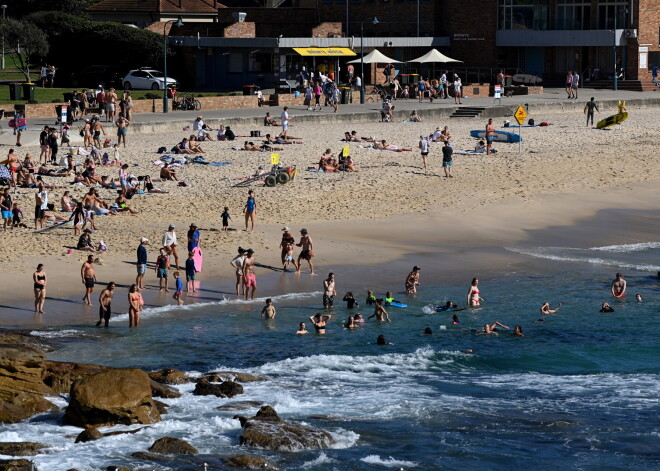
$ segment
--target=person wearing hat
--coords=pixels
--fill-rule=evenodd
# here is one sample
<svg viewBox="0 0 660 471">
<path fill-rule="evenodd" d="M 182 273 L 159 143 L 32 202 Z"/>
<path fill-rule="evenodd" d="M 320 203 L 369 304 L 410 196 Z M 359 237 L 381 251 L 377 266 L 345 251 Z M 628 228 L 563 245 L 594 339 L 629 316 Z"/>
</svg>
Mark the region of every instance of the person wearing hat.
<svg viewBox="0 0 660 471">
<path fill-rule="evenodd" d="M 252 300 L 254 300 L 256 289 L 256 276 L 254 272 L 254 264 L 255 262 L 253 256 L 254 252 L 252 249 L 248 249 L 245 253 L 245 257 L 242 268 L 243 274 L 243 279 L 245 294 L 245 299 L 247 300 L 251 297 Z M 249 292 L 251 287 L 251 293 Z"/>
<path fill-rule="evenodd" d="M 204 125 L 203 116 L 197 116 L 193 123 L 193 131 L 198 132 L 202 129 Z"/>
<path fill-rule="evenodd" d="M 167 231 L 164 234 L 162 240 L 162 246 L 165 248 L 168 255 L 173 255 L 175 260 L 175 269 L 179 269 L 179 262 L 178 253 L 176 248 L 177 244 L 177 237 L 174 224 L 170 224 Z"/>
<path fill-rule="evenodd" d="M 310 268 L 310 274 L 314 274 L 314 269 L 312 259 L 314 257 L 313 248 L 313 242 L 306 229 L 302 228 L 300 232 L 301 232 L 301 238 L 297 246 L 302 248 L 301 252 L 297 260 L 297 266 L 296 271 L 300 273 L 301 267 L 301 263 L 302 259 L 307 260 Z"/>
<path fill-rule="evenodd" d="M 420 271 L 420 267 L 414 266 L 412 271 L 407 275 L 405 282 L 406 294 L 412 294 L 416 293 L 416 286 L 420 285 L 419 281 Z"/>
<path fill-rule="evenodd" d="M 146 271 L 148 256 L 146 247 L 149 243 L 148 239 L 143 236 L 140 240 L 140 244 L 137 249 L 137 271 L 136 284 L 138 289 L 140 290 L 144 289 L 143 280 L 144 275 Z"/>
<path fill-rule="evenodd" d="M 289 246 L 293 246 L 295 240 L 292 235 L 289 231 L 289 227 L 285 226 L 282 229 L 283 233 L 280 245 L 281 251 L 281 261 L 283 265 L 284 269 L 286 269 L 286 264 L 285 260 L 289 251 Z M 295 262 L 293 262 L 295 268 Z"/>
<path fill-rule="evenodd" d="M 84 230 L 79 239 L 77 245 L 78 250 L 95 252 L 96 250 L 90 235 L 92 231 L 89 229 L 84 229 Z"/>
<path fill-rule="evenodd" d="M 432 136 L 432 142 L 437 142 L 441 141 L 442 137 L 442 129 L 439 125 L 434 132 Z"/>
<path fill-rule="evenodd" d="M 190 225 L 187 235 L 188 245 L 187 243 L 188 252 L 191 252 L 195 248 L 199 246 L 200 233 L 197 227 L 194 223 Z"/>
</svg>

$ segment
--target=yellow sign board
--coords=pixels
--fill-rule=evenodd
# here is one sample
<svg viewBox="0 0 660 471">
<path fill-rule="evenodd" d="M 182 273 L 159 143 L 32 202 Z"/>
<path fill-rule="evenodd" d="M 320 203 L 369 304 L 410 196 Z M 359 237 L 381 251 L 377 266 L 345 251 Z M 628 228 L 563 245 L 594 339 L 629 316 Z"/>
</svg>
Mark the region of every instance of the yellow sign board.
<svg viewBox="0 0 660 471">
<path fill-rule="evenodd" d="M 279 163 L 279 154 L 277 153 L 272 153 L 271 156 L 271 165 L 278 165 Z"/>
<path fill-rule="evenodd" d="M 333 57 L 343 57 L 354 56 L 357 54 L 349 48 L 337 47 L 311 47 L 309 48 L 293 48 L 296 52 L 302 56 L 310 56 Z"/>
<path fill-rule="evenodd" d="M 344 146 L 342 152 L 343 157 L 346 157 L 350 155 L 350 146 L 346 145 L 348 146 Z"/>
<path fill-rule="evenodd" d="M 523 124 L 527 116 L 527 113 L 525 109 L 522 105 L 519 105 L 514 115 L 515 118 L 519 125 Z"/>
</svg>

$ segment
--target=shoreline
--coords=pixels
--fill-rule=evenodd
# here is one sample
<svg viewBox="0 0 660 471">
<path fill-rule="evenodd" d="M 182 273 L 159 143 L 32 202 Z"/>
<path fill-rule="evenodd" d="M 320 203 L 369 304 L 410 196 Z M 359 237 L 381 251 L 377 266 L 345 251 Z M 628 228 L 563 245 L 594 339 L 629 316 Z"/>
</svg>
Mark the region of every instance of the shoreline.
<svg viewBox="0 0 660 471">
<path fill-rule="evenodd" d="M 531 245 L 556 246 L 559 241 L 589 245 L 647 242 L 657 233 L 658 209 L 653 203 L 654 185 L 648 183 L 635 187 L 611 187 L 604 193 L 585 192 L 573 194 L 541 196 L 524 201 L 513 198 L 469 211 L 471 224 L 461 217 L 448 226 L 442 222 L 454 216 L 454 207 L 416 214 L 396 216 L 388 220 L 313 223 L 307 225 L 318 249 L 315 260 L 316 275 L 311 277 L 305 264 L 300 274 L 280 272 L 277 244 L 266 245 L 256 253 L 258 279 L 257 298 L 295 292 L 318 292 L 329 270 L 337 272 L 339 296 L 357 286 L 373 283 L 374 290 L 388 285 L 395 293 L 402 290 L 405 276 L 413 265 L 422 266 L 422 283 L 435 285 L 441 280 L 468 284 L 472 275 L 486 279 L 514 266 L 542 266 L 543 262 L 504 249 L 508 245 Z M 25 288 L 32 272 L 19 274 L 3 284 L 0 293 L 4 301 L 0 307 L 0 317 L 4 326 L 58 326 L 94 323 L 98 317 L 97 297 L 105 283 L 112 279 L 120 286 L 113 303 L 113 315 L 127 311 L 126 286 L 132 282 L 135 271 L 133 263 L 125 260 L 112 260 L 96 269 L 100 280 L 92 296 L 94 306 L 85 306 L 78 299 L 84 294 L 79 275 L 79 264 L 68 259 L 69 269 L 54 282 L 50 274 L 45 316 L 35 316 L 32 310 L 32 292 Z M 210 255 L 206 260 L 202 281 L 202 293 L 194 298 L 198 302 L 215 302 L 233 297 L 234 276 L 226 258 Z M 155 288 L 145 291 L 145 307 L 158 307 L 175 302 L 171 298 L 173 292 L 160 294 Z M 279 236 L 279 226 L 270 225 L 257 226 L 270 241 Z M 627 211 L 635 211 L 637 223 L 617 225 L 616 220 Z M 146 277 L 148 287 L 157 286 L 154 275 L 149 269 Z M 47 267 L 57 262 L 41 258 Z M 579 208 L 570 204 L 577 199 L 581 201 Z M 87 254 L 77 254 L 81 260 Z M 385 224 L 388 231 L 380 230 Z M 25 294 L 16 296 L 23 289 Z"/>
</svg>

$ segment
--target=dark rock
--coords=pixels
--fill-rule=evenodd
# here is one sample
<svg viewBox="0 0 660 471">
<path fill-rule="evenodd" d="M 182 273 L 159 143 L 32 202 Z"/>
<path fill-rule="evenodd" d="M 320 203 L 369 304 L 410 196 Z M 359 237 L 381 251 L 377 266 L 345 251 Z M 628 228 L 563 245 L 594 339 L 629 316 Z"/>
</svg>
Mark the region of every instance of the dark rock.
<svg viewBox="0 0 660 471">
<path fill-rule="evenodd" d="M 172 458 L 162 454 L 145 452 L 134 452 L 131 456 L 138 459 L 145 460 L 165 462 L 169 462 L 172 461 Z"/>
<path fill-rule="evenodd" d="M 103 436 L 110 436 L 126 434 L 134 434 L 144 429 L 151 428 L 149 427 L 141 427 L 136 429 L 127 431 L 115 431 L 104 433 Z"/>
<path fill-rule="evenodd" d="M 123 424 L 128 425 L 136 423 L 148 424 L 160 421 L 160 416 L 151 396 L 150 378 L 144 371 L 136 369 L 110 369 L 84 378 L 75 382 L 71 387 L 70 400 L 64 417 L 65 423 L 81 427 Z"/>
<path fill-rule="evenodd" d="M 243 387 L 239 384 L 232 381 L 225 381 L 219 384 L 215 383 L 211 383 L 202 380 L 197 382 L 196 386 L 193 392 L 194 395 L 214 395 L 217 397 L 231 398 L 239 394 L 243 394 Z"/>
<path fill-rule="evenodd" d="M 39 413 L 46 412 L 55 408 L 55 405 L 45 399 L 39 394 L 27 392 L 21 392 L 5 400 L 0 400 L 0 422 L 5 423 L 18 423 Z"/>
<path fill-rule="evenodd" d="M 97 429 L 92 427 L 87 427 L 76 437 L 75 443 L 86 442 L 97 440 L 104 437 L 104 434 Z"/>
<path fill-rule="evenodd" d="M 155 441 L 148 451 L 155 453 L 166 454 L 199 454 L 198 450 L 185 441 L 184 440 L 170 437 L 164 437 Z"/>
<path fill-rule="evenodd" d="M 167 408 L 168 406 L 169 405 L 161 401 L 155 400 L 154 399 L 154 404 L 155 404 L 158 411 L 161 415 L 164 415 L 168 413 Z"/>
<path fill-rule="evenodd" d="M 181 397 L 181 393 L 180 393 L 175 389 L 171 387 L 164 384 L 158 382 L 150 378 L 150 384 L 153 397 L 170 398 L 177 398 Z"/>
<path fill-rule="evenodd" d="M 42 379 L 43 383 L 50 387 L 55 394 L 69 393 L 74 382 L 85 377 L 112 368 L 91 364 L 84 364 L 65 362 L 43 361 Z"/>
<path fill-rule="evenodd" d="M 0 460 L 0 471 L 33 471 L 33 464 L 31 461 L 24 459 L 13 459 L 9 460 Z"/>
<path fill-rule="evenodd" d="M 225 464 L 229 466 L 239 468 L 256 470 L 257 469 L 277 469 L 264 459 L 260 457 L 248 455 L 234 455 L 223 458 L 225 459 Z"/>
<path fill-rule="evenodd" d="M 42 449 L 48 446 L 43 444 L 32 442 L 0 442 L 0 455 L 17 456 L 31 456 L 35 455 L 40 454 Z"/>
<path fill-rule="evenodd" d="M 163 384 L 183 384 L 191 381 L 184 372 L 171 368 L 165 368 L 165 369 L 149 373 L 149 375 L 153 380 Z"/>
<path fill-rule="evenodd" d="M 333 437 L 326 431 L 296 423 L 281 420 L 274 409 L 269 406 L 263 406 L 253 418 L 247 419 L 243 417 L 238 417 L 243 428 L 243 432 L 240 438 L 240 444 L 278 451 L 294 451 L 305 449 L 327 448 L 336 442 Z"/>
<path fill-rule="evenodd" d="M 221 371 L 217 372 L 213 372 L 207 373 L 203 376 L 209 378 L 209 381 L 213 382 L 230 381 L 235 381 L 241 383 L 253 382 L 260 381 L 265 381 L 265 378 L 253 375 L 246 373 L 227 371 Z"/>
<path fill-rule="evenodd" d="M 106 469 L 106 471 L 131 471 L 130 469 L 122 466 L 108 466 Z"/>
<path fill-rule="evenodd" d="M 261 407 L 262 403 L 258 401 L 235 401 L 233 402 L 229 402 L 221 406 L 216 407 L 216 410 L 224 411 L 243 410 L 256 408 Z"/>
</svg>

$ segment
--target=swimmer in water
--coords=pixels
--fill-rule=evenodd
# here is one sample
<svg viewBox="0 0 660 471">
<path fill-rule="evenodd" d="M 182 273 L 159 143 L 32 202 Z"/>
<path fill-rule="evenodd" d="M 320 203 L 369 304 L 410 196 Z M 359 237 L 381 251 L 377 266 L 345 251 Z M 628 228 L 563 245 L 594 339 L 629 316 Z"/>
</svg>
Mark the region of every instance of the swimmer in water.
<svg viewBox="0 0 660 471">
<path fill-rule="evenodd" d="M 376 306 L 373 314 L 366 319 L 370 319 L 374 317 L 380 322 L 392 322 L 386 310 L 382 307 L 383 301 L 382 299 L 376 299 Z"/>
<path fill-rule="evenodd" d="M 433 333 L 432 329 L 430 327 L 426 327 L 422 335 L 432 335 Z"/>
<path fill-rule="evenodd" d="M 601 307 L 600 313 L 610 313 L 614 312 L 614 309 L 606 302 L 604 302 Z"/>
<path fill-rule="evenodd" d="M 368 293 L 365 301 L 367 305 L 371 305 L 375 304 L 376 298 L 374 295 L 374 294 L 373 290 L 368 290 Z"/>
<path fill-rule="evenodd" d="M 522 337 L 526 336 L 523 334 L 522 328 L 520 325 L 516 325 L 514 328 L 514 332 L 511 334 L 514 336 Z"/>
<path fill-rule="evenodd" d="M 497 322 L 495 322 L 491 324 L 485 324 L 483 330 L 482 334 L 493 334 L 497 335 L 497 331 L 496 330 L 497 326 L 499 326 L 505 329 L 509 329 L 508 327 L 496 321 Z"/>
<path fill-rule="evenodd" d="M 625 294 L 627 286 L 627 282 L 623 277 L 621 273 L 617 273 L 616 276 L 611 285 L 611 292 L 614 297 L 622 298 L 625 297 Z"/>
<path fill-rule="evenodd" d="M 636 296 L 635 296 L 638 303 L 641 303 L 642 302 L 642 298 L 641 294 L 636 294 Z"/>
<path fill-rule="evenodd" d="M 353 316 L 349 316 L 346 322 L 342 327 L 348 329 L 354 329 L 359 327 L 359 325 L 355 323 L 355 320 Z"/>
<path fill-rule="evenodd" d="M 454 314 L 453 317 L 452 324 L 455 325 L 459 325 L 460 323 L 459 319 L 457 314 Z"/>
<path fill-rule="evenodd" d="M 386 340 L 383 334 L 382 334 L 377 337 L 377 341 L 376 344 L 379 345 L 387 345 L 389 344 Z"/>
<path fill-rule="evenodd" d="M 352 309 L 359 306 L 357 302 L 354 297 L 352 292 L 347 292 L 343 298 L 344 299 L 342 300 L 347 302 L 347 307 L 348 309 Z"/>
<path fill-rule="evenodd" d="M 557 307 L 554 309 L 550 309 L 550 302 L 546 302 L 541 306 L 540 310 L 541 314 L 545 315 L 546 314 L 551 314 L 556 312 L 562 305 L 562 303 L 559 303 Z"/>
<path fill-rule="evenodd" d="M 299 324 L 299 328 L 296 332 L 296 335 L 302 335 L 310 333 L 306 330 L 306 326 L 304 322 L 302 322 Z"/>
<path fill-rule="evenodd" d="M 354 317 L 354 322 L 359 324 L 360 323 L 365 323 L 365 321 L 361 313 L 357 313 Z"/>
<path fill-rule="evenodd" d="M 316 330 L 317 334 L 326 334 L 326 325 L 327 321 L 331 319 L 333 315 L 327 314 L 317 313 L 309 318 L 312 324 Z"/>
<path fill-rule="evenodd" d="M 468 292 L 467 299 L 467 303 L 469 307 L 475 307 L 480 305 L 481 301 L 485 300 L 479 296 L 479 292 L 478 285 L 479 281 L 477 278 L 473 278 L 471 285 Z"/>
</svg>

